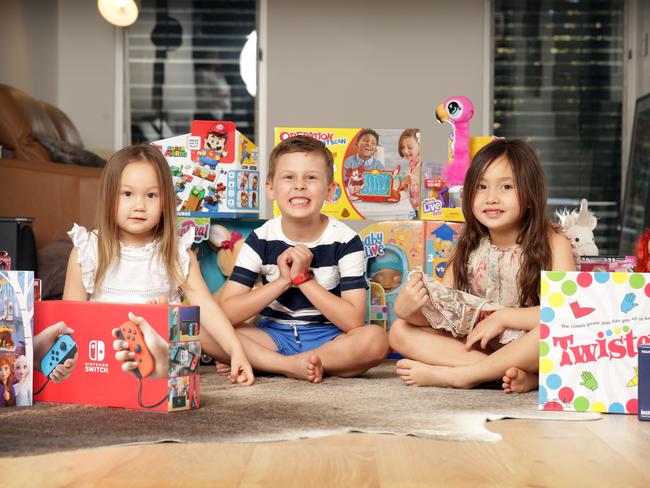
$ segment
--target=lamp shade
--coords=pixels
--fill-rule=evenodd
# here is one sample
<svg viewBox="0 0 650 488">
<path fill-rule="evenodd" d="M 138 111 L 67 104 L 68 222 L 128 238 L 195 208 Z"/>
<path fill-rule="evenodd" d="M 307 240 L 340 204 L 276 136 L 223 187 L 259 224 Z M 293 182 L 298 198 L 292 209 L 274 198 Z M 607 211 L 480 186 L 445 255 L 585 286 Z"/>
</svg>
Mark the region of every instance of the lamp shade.
<svg viewBox="0 0 650 488">
<path fill-rule="evenodd" d="M 98 0 L 97 3 L 99 12 L 106 21 L 116 26 L 122 27 L 126 27 L 134 23 L 137 19 L 139 14 L 139 10 L 135 1 L 133 0 Z"/>
</svg>

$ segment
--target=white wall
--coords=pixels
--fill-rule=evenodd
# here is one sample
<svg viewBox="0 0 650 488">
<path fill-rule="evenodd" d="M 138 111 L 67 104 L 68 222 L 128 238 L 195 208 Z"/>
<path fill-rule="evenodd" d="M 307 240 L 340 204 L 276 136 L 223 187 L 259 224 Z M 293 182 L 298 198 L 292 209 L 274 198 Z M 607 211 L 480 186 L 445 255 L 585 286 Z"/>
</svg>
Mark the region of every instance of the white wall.
<svg viewBox="0 0 650 488">
<path fill-rule="evenodd" d="M 58 5 L 56 1 L 29 0 L 3 0 L 0 4 L 0 82 L 20 89 L 40 100 L 56 105 L 58 85 L 57 72 L 58 57 L 57 34 L 57 17 Z"/>
<path fill-rule="evenodd" d="M 2 0 L 0 7 L 0 82 L 21 89 L 34 98 L 52 103 L 62 109 L 76 125 L 86 146 L 91 149 L 114 150 L 119 143 L 116 133 L 116 107 L 120 106 L 122 86 L 116 83 L 116 49 L 119 45 L 120 30 L 111 26 L 100 17 L 95 0 Z"/>
<path fill-rule="evenodd" d="M 122 93 L 122 80 L 116 81 L 116 50 L 122 30 L 108 24 L 99 14 L 96 1 L 84 0 L 59 0 L 58 19 L 58 105 L 73 121 L 79 130 L 87 148 L 108 150 L 117 149 L 116 132 L 116 95 Z"/>
<path fill-rule="evenodd" d="M 421 129 L 423 158 L 427 161 L 445 161 L 449 126 L 435 122 L 435 108 L 449 96 L 462 95 L 469 97 L 475 105 L 475 115 L 471 128 L 473 136 L 490 133 L 485 111 L 490 109 L 489 69 L 491 56 L 485 56 L 484 48 L 489 35 L 489 11 L 484 0 L 446 0 L 442 1 L 396 0 L 307 2 L 303 0 L 268 0 L 262 9 L 267 16 L 261 27 L 263 58 L 259 81 L 266 84 L 267 107 L 259 126 L 260 141 L 266 141 L 265 147 L 261 147 L 262 170 L 272 143 L 274 126 L 399 128 L 416 127 Z"/>
</svg>

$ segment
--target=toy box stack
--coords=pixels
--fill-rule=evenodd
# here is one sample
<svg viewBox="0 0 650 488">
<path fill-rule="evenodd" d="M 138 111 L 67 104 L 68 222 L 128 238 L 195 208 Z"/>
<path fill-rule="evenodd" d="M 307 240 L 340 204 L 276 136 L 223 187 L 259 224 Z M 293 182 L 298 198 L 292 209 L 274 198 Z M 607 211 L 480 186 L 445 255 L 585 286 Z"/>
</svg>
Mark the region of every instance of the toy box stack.
<svg viewBox="0 0 650 488">
<path fill-rule="evenodd" d="M 16 271 L 0 270 L 0 407 L 13 406 L 27 406 L 32 405 L 33 340 L 34 290 L 34 277 L 32 271 Z"/>
<path fill-rule="evenodd" d="M 539 390 L 539 408 L 545 410 L 562 410 L 636 414 L 638 409 L 638 364 L 639 346 L 650 341 L 650 274 L 614 272 L 552 272 L 544 271 L 541 282 Z"/>
<path fill-rule="evenodd" d="M 240 218 L 244 217 L 257 218 L 259 214 L 260 186 L 258 163 L 258 151 L 256 145 L 237 130 L 234 122 L 220 121 L 193 121 L 191 127 L 191 133 L 152 142 L 165 156 L 170 166 L 176 194 L 178 216 L 217 218 Z"/>
<path fill-rule="evenodd" d="M 297 128 L 275 127 L 274 145 L 289 137 L 300 135 L 312 137 L 323 142 L 334 155 L 334 180 L 336 187 L 333 197 L 323 205 L 322 212 L 339 219 L 358 219 L 385 220 L 414 218 L 419 208 L 419 131 L 415 129 L 324 128 Z M 274 214 L 279 215 L 279 208 L 274 204 Z M 407 149 L 405 145 L 412 143 L 413 149 Z"/>
<path fill-rule="evenodd" d="M 34 377 L 35 401 L 85 404 L 167 412 L 199 408 L 199 379 L 198 368 L 201 351 L 199 339 L 199 308 L 189 306 L 91 303 L 86 302 L 46 301 L 35 305 L 35 340 L 40 346 L 35 348 L 36 371 Z M 135 355 L 136 369 L 126 373 L 122 368 L 123 363 L 116 358 L 113 343 L 115 339 L 112 333 L 113 329 Z M 76 362 L 69 376 L 58 384 L 47 378 L 58 364 L 76 356 Z M 129 312 L 144 319 L 146 323 L 137 324 L 129 319 Z M 61 322 L 73 332 L 61 331 Z"/>
</svg>

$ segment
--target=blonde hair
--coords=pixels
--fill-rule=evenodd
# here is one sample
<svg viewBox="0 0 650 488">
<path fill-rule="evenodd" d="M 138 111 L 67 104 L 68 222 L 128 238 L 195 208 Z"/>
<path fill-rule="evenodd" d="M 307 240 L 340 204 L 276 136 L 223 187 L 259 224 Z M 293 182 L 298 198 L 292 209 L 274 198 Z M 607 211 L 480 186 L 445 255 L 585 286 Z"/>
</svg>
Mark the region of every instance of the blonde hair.
<svg viewBox="0 0 650 488">
<path fill-rule="evenodd" d="M 274 147 L 269 157 L 269 163 L 267 177 L 267 181 L 272 181 L 275 174 L 277 163 L 281 156 L 286 154 L 298 152 L 312 154 L 322 157 L 325 165 L 327 181 L 328 184 L 333 182 L 333 168 L 334 164 L 332 152 L 327 148 L 323 142 L 308 136 L 293 136 L 282 141 Z"/>
<path fill-rule="evenodd" d="M 176 206 L 170 169 L 162 153 L 152 145 L 130 145 L 116 152 L 108 160 L 101 177 L 99 197 L 95 223 L 98 241 L 98 259 L 94 285 L 96 290 L 104 277 L 107 270 L 114 262 L 119 262 L 120 255 L 119 238 L 119 231 L 116 221 L 116 217 L 121 176 L 126 166 L 134 162 L 149 162 L 156 172 L 160 189 L 161 211 L 160 221 L 154 231 L 154 237 L 160 241 L 160 258 L 166 269 L 168 277 L 173 289 L 181 285 L 183 281 L 178 253 L 178 242 L 176 222 Z"/>
</svg>

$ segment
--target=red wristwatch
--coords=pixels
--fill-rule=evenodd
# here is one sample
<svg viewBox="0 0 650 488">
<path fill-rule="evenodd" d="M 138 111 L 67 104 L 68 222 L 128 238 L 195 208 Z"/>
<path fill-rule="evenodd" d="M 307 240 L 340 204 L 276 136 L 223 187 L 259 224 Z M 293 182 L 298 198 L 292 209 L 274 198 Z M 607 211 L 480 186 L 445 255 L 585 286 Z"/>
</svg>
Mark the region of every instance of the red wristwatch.
<svg viewBox="0 0 650 488">
<path fill-rule="evenodd" d="M 312 270 L 310 269 L 309 269 L 302 272 L 295 276 L 292 280 L 292 284 L 298 286 L 314 278 L 314 274 Z"/>
</svg>

